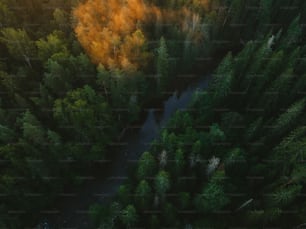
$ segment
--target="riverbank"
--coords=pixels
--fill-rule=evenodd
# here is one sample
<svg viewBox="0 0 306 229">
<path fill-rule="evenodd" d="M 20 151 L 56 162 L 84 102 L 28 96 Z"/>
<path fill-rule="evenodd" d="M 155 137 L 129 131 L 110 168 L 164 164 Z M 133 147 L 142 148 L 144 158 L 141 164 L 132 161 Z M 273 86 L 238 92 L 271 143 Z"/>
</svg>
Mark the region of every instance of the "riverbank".
<svg viewBox="0 0 306 229">
<path fill-rule="evenodd" d="M 212 57 L 200 58 L 196 59 L 192 74 L 185 74 L 177 75 L 173 84 L 169 85 L 169 89 L 159 96 L 155 97 L 144 103 L 138 120 L 125 127 L 116 141 L 112 142 L 109 149 L 111 152 L 105 160 L 98 160 L 90 163 L 89 167 L 92 171 L 88 174 L 94 174 L 87 177 L 83 177 L 83 183 L 78 186 L 68 186 L 55 202 L 59 204 L 53 205 L 51 210 L 41 212 L 41 222 L 47 222 L 51 229 L 55 229 L 64 227 L 89 228 L 90 222 L 88 216 L 88 210 L 90 205 L 94 203 L 102 203 L 108 200 L 115 194 L 119 186 L 125 181 L 127 173 L 127 167 L 129 167 L 129 163 L 136 163 L 140 155 L 148 148 L 151 141 L 158 136 L 158 128 L 166 123 L 177 109 L 183 109 L 188 105 L 193 93 L 198 87 L 202 88 L 208 86 L 207 75 L 212 72 L 226 52 L 225 50 Z M 177 106 L 172 106 L 177 99 Z"/>
<path fill-rule="evenodd" d="M 190 84 L 184 91 L 175 91 L 172 95 L 162 102 L 162 106 L 155 106 L 150 108 L 146 108 L 146 116 L 142 124 L 132 125 L 128 127 L 126 132 L 119 143 L 113 146 L 114 150 L 111 158 L 106 161 L 97 161 L 95 164 L 100 166 L 100 172 L 89 178 L 85 185 L 76 190 L 71 190 L 62 195 L 56 207 L 45 214 L 42 214 L 42 220 L 47 222 L 51 229 L 66 227 L 71 228 L 90 228 L 90 222 L 88 216 L 88 209 L 91 204 L 96 203 L 104 203 L 109 201 L 116 192 L 119 186 L 125 181 L 127 173 L 127 169 L 132 163 L 136 163 L 139 157 L 149 146 L 151 141 L 157 137 L 161 128 L 170 118 L 175 111 L 186 108 L 192 97 L 193 92 L 200 88 L 205 88 L 208 84 L 208 78 L 205 76 Z"/>
</svg>

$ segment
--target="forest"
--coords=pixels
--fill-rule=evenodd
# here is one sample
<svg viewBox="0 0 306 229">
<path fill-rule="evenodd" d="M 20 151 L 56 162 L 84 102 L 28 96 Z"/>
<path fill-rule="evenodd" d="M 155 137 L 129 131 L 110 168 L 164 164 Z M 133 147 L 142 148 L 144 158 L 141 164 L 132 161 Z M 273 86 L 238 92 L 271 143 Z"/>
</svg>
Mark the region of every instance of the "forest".
<svg viewBox="0 0 306 229">
<path fill-rule="evenodd" d="M 49 229 L 66 228 L 157 228 L 225 228 L 306 228 L 306 145 L 306 2 L 301 0 L 36 0 L 0 0 L 0 228 L 18 229 L 23 228 Z M 115 170 L 110 161 L 119 160 L 120 149 L 131 128 L 141 127 L 150 108 L 161 110 L 166 100 L 174 93 L 184 90 L 203 76 L 208 77 L 208 87 L 195 90 L 186 108 L 177 110 L 158 131 L 157 136 L 149 142 L 135 163 L 128 163 L 124 177 L 112 191 L 107 201 L 93 198 L 90 187 L 98 187 L 99 182 L 116 175 L 109 172 Z M 70 201 L 63 201 L 75 193 L 84 193 Z M 99 193 L 106 193 L 106 186 L 101 186 Z M 82 216 L 73 213 L 82 210 Z"/>
</svg>

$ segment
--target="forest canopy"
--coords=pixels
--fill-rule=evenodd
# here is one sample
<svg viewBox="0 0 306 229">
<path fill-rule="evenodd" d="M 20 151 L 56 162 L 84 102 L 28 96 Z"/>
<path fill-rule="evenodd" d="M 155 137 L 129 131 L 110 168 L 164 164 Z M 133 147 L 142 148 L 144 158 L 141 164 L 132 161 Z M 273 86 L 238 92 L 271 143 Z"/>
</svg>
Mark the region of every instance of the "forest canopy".
<svg viewBox="0 0 306 229">
<path fill-rule="evenodd" d="M 62 0 L 0 0 L 0 228 L 67 228 L 83 226 L 87 228 L 194 228 L 302 228 L 306 221 L 305 111 L 306 71 L 306 1 L 300 0 Z M 163 108 L 176 109 L 167 101 L 182 100 L 185 105 L 194 90 L 193 96 L 188 106 L 170 116 Z M 139 157 L 125 151 L 126 139 L 131 139 L 133 147 L 137 146 Z M 202 88 L 204 78 L 210 80 L 206 90 L 196 90 L 198 86 Z M 155 127 L 151 129 L 144 124 L 146 119 Z M 111 181 L 119 186 L 110 186 L 104 184 Z M 144 138 L 139 142 L 135 142 L 136 135 Z M 109 202 L 105 202 L 105 191 Z"/>
<path fill-rule="evenodd" d="M 102 1 L 98 0 L 91 0 L 80 4 L 74 9 L 73 14 L 76 21 L 75 29 L 76 35 L 83 47 L 91 58 L 94 63 L 101 64 L 110 69 L 119 68 L 125 70 L 132 70 L 143 69 L 152 57 L 148 51 L 148 44 L 153 37 L 148 33 L 153 33 L 147 28 L 154 25 L 156 32 L 166 25 L 179 26 L 183 32 L 192 31 L 195 35 L 201 36 L 195 28 L 200 19 L 200 16 L 188 8 L 188 4 L 178 9 L 163 9 L 153 3 L 141 0 L 129 0 L 125 1 L 117 0 Z M 202 9 L 207 9 L 208 5 L 208 1 L 196 1 L 195 5 Z"/>
</svg>

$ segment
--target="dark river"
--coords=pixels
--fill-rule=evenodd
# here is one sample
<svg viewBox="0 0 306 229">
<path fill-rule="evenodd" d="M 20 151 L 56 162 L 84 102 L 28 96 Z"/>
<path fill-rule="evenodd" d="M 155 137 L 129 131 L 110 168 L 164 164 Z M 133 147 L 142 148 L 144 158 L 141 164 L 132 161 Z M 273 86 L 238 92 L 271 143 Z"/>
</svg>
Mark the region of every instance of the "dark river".
<svg viewBox="0 0 306 229">
<path fill-rule="evenodd" d="M 88 185 L 80 190 L 76 193 L 67 194 L 61 203 L 55 203 L 57 210 L 48 214 L 42 216 L 40 225 L 35 228 L 54 229 L 74 229 L 72 228 L 88 229 L 92 228 L 88 216 L 88 209 L 91 204 L 98 203 L 106 203 L 111 200 L 121 184 L 125 181 L 127 174 L 127 168 L 130 164 L 135 163 L 142 153 L 149 148 L 150 143 L 157 137 L 160 131 L 165 125 L 173 114 L 178 110 L 182 110 L 186 108 L 191 100 L 194 92 L 198 89 L 203 89 L 207 88 L 208 82 L 208 77 L 202 77 L 190 85 L 182 92 L 175 92 L 163 102 L 163 108 L 153 108 L 147 109 L 146 118 L 142 125 L 129 127 L 122 138 L 122 147 L 116 152 L 114 152 L 114 159 L 109 163 L 107 171 L 99 176 L 92 178 Z"/>
</svg>

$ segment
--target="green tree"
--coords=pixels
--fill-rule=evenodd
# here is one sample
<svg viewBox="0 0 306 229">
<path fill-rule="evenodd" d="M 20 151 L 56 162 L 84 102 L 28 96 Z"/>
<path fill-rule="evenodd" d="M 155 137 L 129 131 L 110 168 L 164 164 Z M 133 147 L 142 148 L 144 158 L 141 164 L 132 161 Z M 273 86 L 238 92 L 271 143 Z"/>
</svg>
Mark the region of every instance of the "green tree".
<svg viewBox="0 0 306 229">
<path fill-rule="evenodd" d="M 0 123 L 0 142 L 3 144 L 11 142 L 14 138 L 15 134 L 15 132 L 10 128 L 4 125 L 1 125 Z"/>
<path fill-rule="evenodd" d="M 175 129 L 175 133 L 180 133 L 186 130 L 186 128 L 192 125 L 192 118 L 188 112 L 176 111 L 175 113 L 169 121 L 170 122 L 166 125 L 168 126 L 174 129 Z"/>
<path fill-rule="evenodd" d="M 293 104 L 283 113 L 278 117 L 274 123 L 274 127 L 276 128 L 273 128 L 272 133 L 274 135 L 279 136 L 286 132 L 290 128 L 292 128 L 292 126 L 295 126 L 298 118 L 299 118 L 303 111 L 305 107 L 305 101 L 306 100 L 302 99 Z"/>
<path fill-rule="evenodd" d="M 178 175 L 182 173 L 183 170 L 186 163 L 185 160 L 185 158 L 183 150 L 179 148 L 179 149 L 176 150 L 174 160 L 175 173 Z"/>
<path fill-rule="evenodd" d="M 270 201 L 273 206 L 281 207 L 285 207 L 290 204 L 297 198 L 300 193 L 302 189 L 302 186 L 300 185 L 292 185 L 288 187 L 278 190 L 271 194 L 271 198 Z"/>
<path fill-rule="evenodd" d="M 99 225 L 99 228 L 104 229 L 110 229 L 115 228 L 115 224 L 116 220 L 120 217 L 121 213 L 121 205 L 117 202 L 114 201 L 108 206 L 101 205 L 95 204 L 90 207 L 89 213 L 92 220 L 97 222 L 97 225 Z"/>
<path fill-rule="evenodd" d="M 306 147 L 305 138 L 306 131 L 305 127 L 298 127 L 292 131 L 285 137 L 284 137 L 280 143 L 276 145 L 270 154 L 269 157 L 270 160 L 276 160 L 280 163 L 276 163 L 274 167 L 274 171 L 276 170 L 280 170 L 284 175 L 288 175 L 292 168 L 293 167 L 297 166 L 297 163 L 304 158 L 305 154 L 304 151 Z"/>
<path fill-rule="evenodd" d="M 286 34 L 281 41 L 281 47 L 286 48 L 293 47 L 291 46 L 298 43 L 300 38 L 301 38 L 302 32 L 302 30 L 300 20 L 300 15 L 298 15 L 291 23 L 289 26 Z"/>
<path fill-rule="evenodd" d="M 64 42 L 58 35 L 56 32 L 52 32 L 54 33 L 48 35 L 46 38 L 47 39 L 39 39 L 39 40 L 35 42 L 37 47 L 38 52 L 38 56 L 39 58 L 43 63 L 47 61 L 49 58 L 56 57 L 56 55 L 59 55 L 59 53 L 68 57 L 68 50 L 65 43 Z"/>
<path fill-rule="evenodd" d="M 150 227 L 148 227 L 154 229 L 156 228 L 160 228 L 160 219 L 157 215 L 153 215 L 153 213 L 150 217 L 149 222 Z"/>
<path fill-rule="evenodd" d="M 110 92 L 109 91 L 108 89 L 110 84 L 111 77 L 110 72 L 106 70 L 104 66 L 101 64 L 99 64 L 97 68 L 97 78 L 96 82 L 99 87 L 101 87 L 106 97 L 108 97 Z"/>
<path fill-rule="evenodd" d="M 231 150 L 226 158 L 224 163 L 225 167 L 226 174 L 233 177 L 234 179 L 238 180 L 242 180 L 241 177 L 241 175 L 246 173 L 247 169 L 247 164 L 245 154 L 240 148 L 236 148 L 232 150 Z"/>
<path fill-rule="evenodd" d="M 82 87 L 87 84 L 91 86 L 94 81 L 95 71 L 94 66 L 86 55 L 82 53 L 77 56 L 70 55 L 65 51 L 65 47 L 61 52 L 54 53 L 45 63 L 45 76 L 43 80 L 44 85 L 48 89 L 55 95 L 59 97 L 62 97 L 64 93 L 75 88 Z"/>
<path fill-rule="evenodd" d="M 56 8 L 53 13 L 53 16 L 54 20 L 58 26 L 62 31 L 67 31 L 69 29 L 70 25 L 69 14 L 63 10 L 58 8 Z"/>
<path fill-rule="evenodd" d="M 169 174 L 168 173 L 164 171 L 161 171 L 156 175 L 155 180 L 155 189 L 158 194 L 162 196 L 169 190 L 170 186 Z"/>
<path fill-rule="evenodd" d="M 228 12 L 231 19 L 231 23 L 239 23 L 242 19 L 243 13 L 243 8 L 245 0 L 234 0 L 232 1 L 231 2 L 231 6 L 230 4 L 229 12 Z"/>
<path fill-rule="evenodd" d="M 218 124 L 214 123 L 214 124 L 210 126 L 209 135 L 210 138 L 213 143 L 215 142 L 224 141 L 226 136 L 225 135 L 224 133 L 220 128 Z"/>
<path fill-rule="evenodd" d="M 215 74 L 214 73 L 213 84 L 211 88 L 210 86 L 210 92 L 212 92 L 214 100 L 226 97 L 230 91 L 232 83 L 232 77 L 233 79 L 232 72 L 232 66 L 233 60 L 232 53 L 228 53 L 221 63 L 218 67 Z"/>
<path fill-rule="evenodd" d="M 137 221 L 138 217 L 135 207 L 133 205 L 129 205 L 124 209 L 123 209 L 121 214 L 120 217 L 123 224 L 129 228 L 134 225 Z"/>
<path fill-rule="evenodd" d="M 135 200 L 138 205 L 143 209 L 149 208 L 150 206 L 152 192 L 151 194 L 151 188 L 146 180 L 142 180 L 138 185 L 136 188 L 135 193 Z"/>
<path fill-rule="evenodd" d="M 86 85 L 84 87 L 68 92 L 65 98 L 56 100 L 54 106 L 54 116 L 61 124 L 66 125 L 71 125 L 75 131 L 73 135 L 84 140 L 93 141 L 96 139 L 103 143 L 106 140 L 109 129 L 101 135 L 100 129 L 106 128 L 111 120 L 111 113 L 109 108 L 103 97 L 99 96 L 90 86 Z"/>
<path fill-rule="evenodd" d="M 244 135 L 247 142 L 249 142 L 259 136 L 259 134 L 262 129 L 263 120 L 262 117 L 259 117 L 250 124 Z"/>
<path fill-rule="evenodd" d="M 118 188 L 118 192 L 117 194 L 120 201 L 120 203 L 122 203 L 124 205 L 129 203 L 131 198 L 131 194 L 130 189 L 127 185 L 120 185 L 119 190 Z"/>
<path fill-rule="evenodd" d="M 144 152 L 140 158 L 138 162 L 138 166 L 137 173 L 138 179 L 140 179 L 140 180 L 148 178 L 150 176 L 152 176 L 156 168 L 156 162 L 153 156 L 148 152 Z"/>
<path fill-rule="evenodd" d="M 45 141 L 45 132 L 41 124 L 33 114 L 28 110 L 24 113 L 24 114 L 22 118 L 22 125 L 23 135 L 24 139 L 29 140 L 27 141 L 32 142 L 35 144 L 43 144 Z"/>
<path fill-rule="evenodd" d="M 196 208 L 201 212 L 212 212 L 217 211 L 222 209 L 228 204 L 230 200 L 226 195 L 222 182 L 222 178 L 223 176 L 220 177 L 220 175 L 216 173 L 211 179 L 207 185 L 206 184 L 204 188 L 201 193 L 202 194 L 198 194 L 194 199 Z"/>
<path fill-rule="evenodd" d="M 104 210 L 102 206 L 98 204 L 94 204 L 90 206 L 89 211 L 89 216 L 91 220 L 94 224 L 98 224 L 100 220 L 101 215 L 100 215 L 103 210 Z"/>
<path fill-rule="evenodd" d="M 176 222 L 177 216 L 177 212 L 175 207 L 171 203 L 167 202 L 164 206 L 163 204 L 162 213 L 163 220 L 166 224 L 167 225 L 175 226 L 179 223 Z"/>
<path fill-rule="evenodd" d="M 165 39 L 163 38 L 165 37 L 161 37 L 159 45 L 159 47 L 157 50 L 157 70 L 158 84 L 159 90 L 164 90 L 167 83 L 169 79 L 169 56 Z"/>
<path fill-rule="evenodd" d="M 180 209 L 186 209 L 190 206 L 191 200 L 191 198 L 190 193 L 186 192 L 181 192 L 178 194 L 178 198 Z"/>
<path fill-rule="evenodd" d="M 258 24 L 259 31 L 263 32 L 261 33 L 267 32 L 268 28 L 267 24 L 270 24 L 272 17 L 273 5 L 273 1 L 271 0 L 261 0 L 260 2 L 260 6 L 261 10 L 259 12 L 258 16 L 259 26 Z"/>
<path fill-rule="evenodd" d="M 15 21 L 13 12 L 9 9 L 8 5 L 1 1 L 0 4 L 0 27 L 7 27 L 12 25 Z"/>
<path fill-rule="evenodd" d="M 131 95 L 128 103 L 129 120 L 129 122 L 132 122 L 137 120 L 139 112 L 140 112 L 140 108 L 138 104 L 138 96 L 134 94 L 135 95 Z"/>
<path fill-rule="evenodd" d="M 24 29 L 5 28 L 1 30 L 1 34 L 0 41 L 5 44 L 9 52 L 13 59 L 25 61 L 28 66 L 32 68 L 31 62 L 31 58 L 35 57 L 36 50 L 35 47 L 34 43 L 30 38 L 27 33 Z"/>
</svg>

